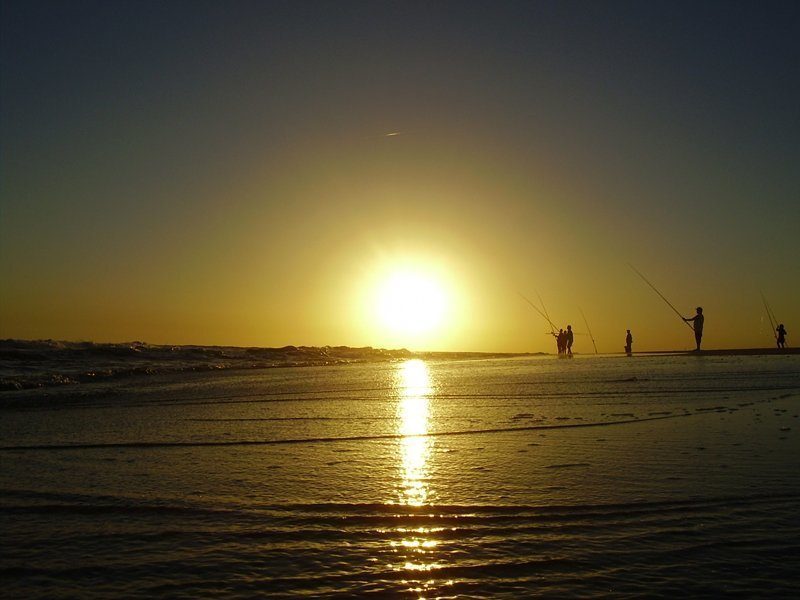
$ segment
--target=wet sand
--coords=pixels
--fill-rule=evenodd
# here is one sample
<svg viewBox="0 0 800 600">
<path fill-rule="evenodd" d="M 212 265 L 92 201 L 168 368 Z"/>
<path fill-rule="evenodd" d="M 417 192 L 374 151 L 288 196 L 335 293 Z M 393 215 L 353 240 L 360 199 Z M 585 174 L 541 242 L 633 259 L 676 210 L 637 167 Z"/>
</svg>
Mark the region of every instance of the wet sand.
<svg viewBox="0 0 800 600">
<path fill-rule="evenodd" d="M 632 355 L 674 355 L 697 356 L 748 356 L 791 355 L 800 354 L 800 348 L 787 348 L 783 349 L 773 348 L 741 348 L 737 349 L 701 349 L 699 352 L 694 350 L 678 350 L 633 352 Z M 621 355 L 626 354 L 622 351 Z"/>
</svg>

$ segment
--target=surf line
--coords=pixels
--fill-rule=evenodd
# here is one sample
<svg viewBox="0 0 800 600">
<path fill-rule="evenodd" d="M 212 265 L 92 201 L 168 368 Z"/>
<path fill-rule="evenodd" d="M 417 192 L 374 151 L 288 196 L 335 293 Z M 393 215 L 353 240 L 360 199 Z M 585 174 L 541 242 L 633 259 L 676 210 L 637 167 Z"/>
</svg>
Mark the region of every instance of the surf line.
<svg viewBox="0 0 800 600">
<path fill-rule="evenodd" d="M 638 419 L 554 425 L 539 425 L 518 427 L 436 432 L 417 435 L 391 434 L 336 437 L 303 438 L 270 440 L 215 441 L 201 442 L 130 442 L 15 446 L 1 446 L 0 451 L 27 451 L 46 450 L 50 451 L 112 449 L 149 449 L 201 447 L 262 446 L 311 443 L 321 443 L 361 441 L 395 440 L 417 438 L 460 436 L 512 432 L 585 428 L 633 424 L 668 419 L 693 416 L 691 412 L 672 415 L 648 417 Z"/>
<path fill-rule="evenodd" d="M 633 271 L 637 273 L 641 279 L 650 286 L 666 303 L 693 332 L 695 328 L 687 322 L 680 313 L 666 298 L 647 278 L 630 263 L 627 263 Z"/>
</svg>

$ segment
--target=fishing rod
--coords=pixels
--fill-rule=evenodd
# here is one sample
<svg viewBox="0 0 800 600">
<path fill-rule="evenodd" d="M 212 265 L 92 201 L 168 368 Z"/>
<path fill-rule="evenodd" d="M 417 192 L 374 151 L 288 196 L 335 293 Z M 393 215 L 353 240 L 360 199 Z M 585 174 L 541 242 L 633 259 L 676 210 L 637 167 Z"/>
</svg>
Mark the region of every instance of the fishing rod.
<svg viewBox="0 0 800 600">
<path fill-rule="evenodd" d="M 760 293 L 771 327 L 774 338 L 777 340 L 777 336 L 778 337 L 776 328 L 777 322 L 769 306 L 763 293 L 760 290 Z"/>
<path fill-rule="evenodd" d="M 517 292 L 537 313 L 544 318 L 545 318 L 550 325 L 552 329 L 556 329 L 555 324 L 551 321 L 547 315 L 525 296 L 521 292 Z"/>
<path fill-rule="evenodd" d="M 578 307 L 588 331 L 590 339 L 591 339 L 594 347 L 595 353 L 596 354 L 598 354 L 598 352 L 594 337 L 593 336 L 587 320 L 584 313 L 580 307 Z"/>
<path fill-rule="evenodd" d="M 771 315 L 773 323 L 777 326 L 779 322 L 777 318 L 771 308 L 771 305 L 767 304 L 767 308 Z"/>
<path fill-rule="evenodd" d="M 630 263 L 627 263 L 635 273 L 636 272 L 643 281 L 649 285 L 667 304 L 681 319 L 688 327 L 694 331 L 694 327 L 685 320 L 681 314 L 651 282 L 640 272 Z"/>
<path fill-rule="evenodd" d="M 550 320 L 548 312 L 541 296 L 537 290 L 537 297 L 538 297 L 546 318 L 551 324 L 551 334 L 555 336 L 555 328 L 554 326 Z"/>
</svg>

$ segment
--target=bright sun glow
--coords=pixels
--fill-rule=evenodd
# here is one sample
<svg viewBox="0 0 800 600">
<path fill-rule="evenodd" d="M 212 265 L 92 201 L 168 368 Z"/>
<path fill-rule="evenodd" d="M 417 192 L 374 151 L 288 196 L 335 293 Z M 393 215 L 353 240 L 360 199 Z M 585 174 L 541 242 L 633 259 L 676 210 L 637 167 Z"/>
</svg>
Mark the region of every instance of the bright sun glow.
<svg viewBox="0 0 800 600">
<path fill-rule="evenodd" d="M 357 285 L 353 287 L 353 301 L 349 306 L 353 320 L 358 324 L 367 345 L 384 348 L 405 348 L 418 351 L 451 349 L 454 344 L 454 339 L 468 334 L 469 326 L 464 319 L 473 309 L 465 298 L 469 296 L 461 278 L 462 272 L 458 264 L 435 253 L 427 255 L 420 252 L 384 252 L 376 253 L 372 261 L 364 264 Z"/>
<path fill-rule="evenodd" d="M 381 325 L 394 333 L 413 335 L 425 334 L 434 331 L 442 326 L 447 308 L 447 299 L 443 287 L 433 276 L 413 270 L 392 272 L 379 286 L 376 305 L 378 318 Z"/>
</svg>

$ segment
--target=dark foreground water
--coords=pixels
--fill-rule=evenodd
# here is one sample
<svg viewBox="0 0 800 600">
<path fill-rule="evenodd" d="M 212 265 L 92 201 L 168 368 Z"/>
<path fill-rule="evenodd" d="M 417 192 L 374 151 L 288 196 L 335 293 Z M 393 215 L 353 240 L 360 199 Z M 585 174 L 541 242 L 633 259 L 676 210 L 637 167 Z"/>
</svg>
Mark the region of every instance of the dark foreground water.
<svg viewBox="0 0 800 600">
<path fill-rule="evenodd" d="M 797 597 L 800 593 L 800 366 L 799 356 L 739 357 L 638 357 L 516 359 L 393 363 L 162 375 L 108 383 L 0 393 L 0 503 L 2 596 L 24 598 L 208 598 L 389 596 L 418 598 L 694 596 Z"/>
</svg>

